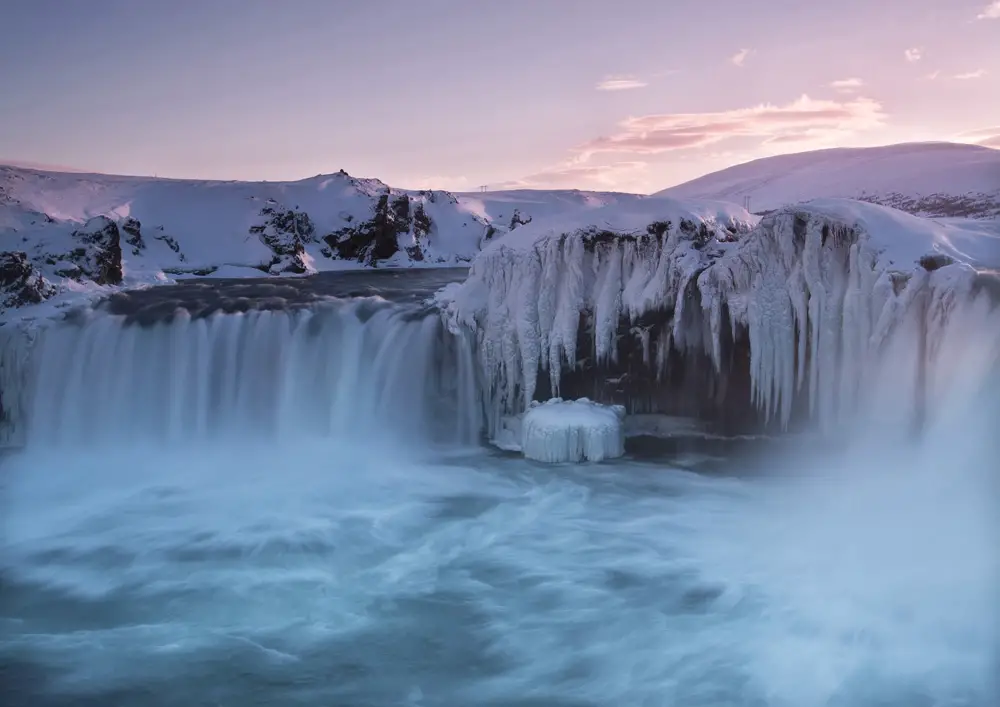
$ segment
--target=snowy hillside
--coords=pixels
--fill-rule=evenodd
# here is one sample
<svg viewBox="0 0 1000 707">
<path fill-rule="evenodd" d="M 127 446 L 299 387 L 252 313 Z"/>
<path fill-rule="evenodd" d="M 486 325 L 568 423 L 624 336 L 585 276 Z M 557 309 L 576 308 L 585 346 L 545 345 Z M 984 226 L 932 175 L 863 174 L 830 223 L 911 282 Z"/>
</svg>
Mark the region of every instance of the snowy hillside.
<svg viewBox="0 0 1000 707">
<path fill-rule="evenodd" d="M 540 216 L 595 208 L 619 199 L 635 200 L 643 197 L 570 191 L 483 193 L 457 196 L 441 191 L 396 190 L 375 179 L 357 179 L 342 172 L 293 182 L 228 182 L 161 179 L 74 173 L 57 173 L 0 166 L 0 251 L 11 256 L 0 268 L 5 297 L 0 307 L 30 303 L 55 291 L 87 285 L 133 285 L 194 276 L 237 277 L 294 274 L 344 268 L 446 266 L 468 263 L 484 243 Z"/>
<path fill-rule="evenodd" d="M 489 391 L 491 433 L 498 434 L 508 416 L 520 414 L 535 397 L 585 397 L 626 406 L 630 414 L 649 412 L 723 420 L 743 427 L 760 414 L 787 427 L 796 409 L 816 416 L 825 427 L 849 422 L 857 399 L 891 380 L 907 395 L 916 395 L 913 382 L 921 375 L 915 338 L 929 343 L 928 356 L 946 356 L 947 343 L 964 341 L 954 328 L 964 302 L 1000 295 L 993 270 L 1000 269 L 1000 231 L 994 223 L 955 219 L 937 221 L 854 200 L 826 199 L 782 209 L 761 219 L 723 202 L 652 198 L 632 206 L 611 206 L 580 216 L 539 221 L 487 246 L 474 262 L 467 281 L 442 289 L 437 298 L 455 330 L 466 329 L 477 335 L 481 369 Z M 1000 322 L 987 306 L 973 326 L 1000 335 Z M 919 408 L 919 401 L 893 397 L 888 395 L 890 413 L 897 415 Z"/>
<path fill-rule="evenodd" d="M 948 143 L 909 143 L 881 147 L 831 149 L 775 156 L 737 165 L 662 191 L 659 195 L 681 198 L 721 199 L 741 203 L 749 196 L 751 210 L 760 213 L 816 198 L 850 198 L 893 207 L 919 216 L 946 217 L 1000 218 L 1000 151 L 980 146 Z"/>
<path fill-rule="evenodd" d="M 500 234 L 532 222 L 532 220 L 619 204 L 625 205 L 634 203 L 648 197 L 642 195 L 614 192 L 591 192 L 576 190 L 515 190 L 456 194 L 462 207 L 493 225 Z"/>
</svg>

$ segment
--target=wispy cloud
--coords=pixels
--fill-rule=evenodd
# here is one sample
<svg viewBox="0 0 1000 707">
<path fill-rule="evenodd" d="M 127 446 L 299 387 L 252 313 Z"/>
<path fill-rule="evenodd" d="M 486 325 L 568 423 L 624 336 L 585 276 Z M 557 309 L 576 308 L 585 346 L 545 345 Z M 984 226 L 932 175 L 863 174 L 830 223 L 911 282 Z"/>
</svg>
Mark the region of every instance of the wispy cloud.
<svg viewBox="0 0 1000 707">
<path fill-rule="evenodd" d="M 904 56 L 907 61 L 912 63 L 918 61 L 922 58 L 923 52 L 922 48 L 914 47 L 913 48 L 909 48 L 904 51 Z"/>
<path fill-rule="evenodd" d="M 953 138 L 956 142 L 970 143 L 995 148 L 1000 148 L 1000 125 L 960 133 Z"/>
<path fill-rule="evenodd" d="M 617 91 L 635 89 L 646 87 L 648 83 L 641 79 L 630 76 L 617 76 L 613 77 L 608 77 L 596 85 L 597 90 L 608 91 Z"/>
<path fill-rule="evenodd" d="M 984 8 L 982 11 L 977 17 L 978 20 L 994 19 L 1000 19 L 1000 0 L 995 0 Z"/>
<path fill-rule="evenodd" d="M 614 188 L 624 182 L 633 182 L 645 172 L 648 166 L 644 161 L 620 161 L 602 165 L 581 163 L 577 161 L 570 161 L 538 172 L 519 179 L 492 186 L 500 189 L 573 187 L 582 185 L 597 188 Z"/>
<path fill-rule="evenodd" d="M 851 93 L 862 87 L 864 84 L 863 80 L 859 78 L 848 78 L 846 79 L 836 80 L 831 82 L 830 86 L 836 90 L 843 93 Z"/>
<path fill-rule="evenodd" d="M 971 80 L 980 78 L 986 75 L 986 71 L 982 69 L 979 69 L 974 71 L 958 74 L 953 77 L 958 80 Z"/>
<path fill-rule="evenodd" d="M 619 132 L 590 141 L 576 148 L 580 161 L 586 161 L 596 154 L 605 153 L 648 155 L 702 147 L 738 137 L 759 138 L 763 142 L 817 141 L 827 137 L 848 134 L 883 125 L 885 117 L 881 105 L 874 100 L 859 97 L 848 101 L 815 100 L 804 95 L 797 100 L 782 106 L 763 104 L 754 107 L 711 113 L 658 114 L 630 118 L 619 124 Z"/>
<path fill-rule="evenodd" d="M 936 70 L 924 76 L 928 80 L 935 80 L 940 76 L 941 72 L 940 70 Z"/>
<path fill-rule="evenodd" d="M 751 49 L 745 48 L 734 54 L 730 59 L 731 63 L 738 67 L 743 67 L 746 61 L 755 51 Z"/>
</svg>

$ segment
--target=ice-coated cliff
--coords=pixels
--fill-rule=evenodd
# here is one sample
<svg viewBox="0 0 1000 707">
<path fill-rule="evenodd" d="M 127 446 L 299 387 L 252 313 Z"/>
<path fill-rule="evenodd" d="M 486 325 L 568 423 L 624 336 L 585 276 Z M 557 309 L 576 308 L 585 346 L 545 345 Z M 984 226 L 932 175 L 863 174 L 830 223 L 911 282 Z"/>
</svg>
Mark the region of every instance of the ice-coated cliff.
<svg viewBox="0 0 1000 707">
<path fill-rule="evenodd" d="M 591 212 L 583 219 L 553 219 L 523 227 L 486 248 L 474 262 L 467 282 L 447 288 L 437 296 L 451 325 L 476 331 L 492 421 L 523 410 L 537 394 L 576 396 L 581 389 L 565 390 L 568 381 L 579 383 L 581 369 L 607 383 L 603 402 L 623 402 L 636 412 L 636 399 L 659 387 L 667 398 L 699 397 L 685 411 L 698 410 L 706 397 L 723 413 L 747 400 L 764 420 L 774 419 L 787 428 L 798 410 L 829 428 L 849 419 L 862 394 L 884 389 L 890 378 L 911 400 L 894 398 L 895 407 L 912 410 L 943 389 L 940 361 L 961 326 L 1000 333 L 990 270 L 1000 264 L 1000 235 L 981 224 L 930 221 L 880 206 L 847 200 L 820 200 L 781 210 L 759 220 L 737 207 L 718 202 L 652 199 L 635 206 L 616 206 Z M 716 383 L 692 389 L 682 382 L 707 377 Z M 656 403 L 675 413 L 679 403 L 669 400 Z M 684 375 L 671 379 L 671 368 L 684 367 Z"/>
</svg>

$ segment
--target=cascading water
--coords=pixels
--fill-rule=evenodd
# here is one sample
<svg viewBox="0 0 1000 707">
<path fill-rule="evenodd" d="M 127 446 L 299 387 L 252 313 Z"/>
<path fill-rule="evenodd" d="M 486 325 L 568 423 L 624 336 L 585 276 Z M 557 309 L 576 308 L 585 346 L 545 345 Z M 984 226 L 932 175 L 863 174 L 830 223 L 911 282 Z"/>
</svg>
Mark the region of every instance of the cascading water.
<svg viewBox="0 0 1000 707">
<path fill-rule="evenodd" d="M 481 426 L 472 353 L 464 339 L 444 331 L 436 313 L 368 298 L 314 303 L 304 309 L 145 319 L 100 310 L 40 331 L 30 346 L 12 339 L 0 358 L 7 415 L 26 429 L 26 446 L 3 463 L 4 552 L 0 554 L 0 667 L 0 704 L 51 707 L 85 704 L 119 707 L 250 704 L 445 707 L 472 705 L 679 705 L 699 707 L 995 707 L 998 569 L 996 547 L 1000 313 L 986 298 L 975 299 L 935 338 L 925 397 L 933 407 L 920 440 L 897 434 L 894 411 L 915 405 L 914 339 L 900 335 L 869 377 L 872 406 L 833 455 L 812 445 L 752 462 L 741 458 L 630 460 L 598 466 L 544 466 L 479 450 L 449 453 L 436 442 L 473 442 Z"/>
<path fill-rule="evenodd" d="M 42 330 L 32 348 L 27 385 L 27 437 L 29 445 L 81 446 L 197 443 L 221 439 L 323 437 L 358 440 L 409 441 L 475 444 L 480 430 L 479 404 L 471 352 L 465 338 L 448 333 L 435 313 L 370 298 L 330 302 L 310 309 L 246 312 L 195 318 L 182 308 L 166 321 L 144 324 L 97 310 Z"/>
</svg>

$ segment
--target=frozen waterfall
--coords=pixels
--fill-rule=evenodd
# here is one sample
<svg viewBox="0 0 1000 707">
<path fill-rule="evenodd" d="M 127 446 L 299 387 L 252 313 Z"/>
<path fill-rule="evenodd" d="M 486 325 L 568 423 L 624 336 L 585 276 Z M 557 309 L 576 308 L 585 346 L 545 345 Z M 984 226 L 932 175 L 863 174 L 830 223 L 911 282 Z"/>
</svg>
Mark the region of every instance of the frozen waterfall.
<svg viewBox="0 0 1000 707">
<path fill-rule="evenodd" d="M 194 316 L 181 308 L 170 318 L 149 325 L 102 311 L 89 311 L 37 330 L 32 339 L 16 330 L 6 332 L 2 362 L 5 421 L 31 445 L 57 446 L 166 443 L 196 440 L 312 436 L 339 437 L 366 444 L 385 440 L 475 444 L 482 427 L 472 350 L 466 337 L 448 333 L 436 312 L 373 298 L 331 301 L 308 308 Z"/>
<path fill-rule="evenodd" d="M 784 429 L 807 420 L 828 431 L 849 429 L 862 419 L 910 428 L 946 397 L 964 358 L 980 346 L 995 351 L 1000 330 L 996 277 L 984 271 L 1000 263 L 997 240 L 972 231 L 860 202 L 827 200 L 791 207 L 766 217 L 751 230 L 742 216 L 713 203 L 650 200 L 639 213 L 609 210 L 589 217 L 606 228 L 557 223 L 526 227 L 482 251 L 465 283 L 448 287 L 438 297 L 454 330 L 475 332 L 492 435 L 498 433 L 502 418 L 525 411 L 533 399 L 587 397 L 609 404 L 624 404 L 630 413 L 647 412 L 734 421 L 738 425 Z"/>
</svg>

